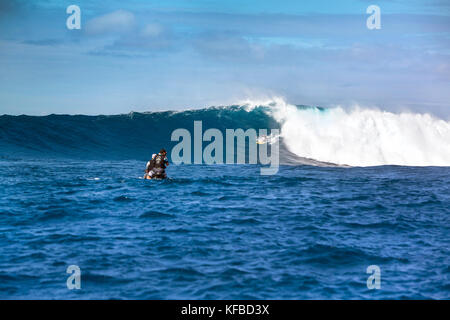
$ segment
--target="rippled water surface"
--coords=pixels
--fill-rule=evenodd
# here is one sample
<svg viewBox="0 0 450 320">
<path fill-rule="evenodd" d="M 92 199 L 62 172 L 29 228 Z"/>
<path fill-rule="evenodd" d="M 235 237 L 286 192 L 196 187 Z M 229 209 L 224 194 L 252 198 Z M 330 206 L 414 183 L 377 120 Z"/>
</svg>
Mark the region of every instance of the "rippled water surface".
<svg viewBox="0 0 450 320">
<path fill-rule="evenodd" d="M 450 298 L 450 168 L 377 167 L 373 168 L 323 168 L 307 166 L 284 166 L 276 176 L 260 176 L 258 166 L 174 166 L 169 168 L 170 181 L 147 181 L 139 178 L 145 163 L 134 161 L 117 162 L 103 161 L 5 161 L 0 161 L 0 298 L 41 299 L 287 299 L 365 299 Z M 74 264 L 81 268 L 81 290 L 68 290 L 66 286 L 66 267 Z M 381 290 L 369 290 L 366 285 L 368 265 L 378 265 L 381 270 Z"/>
</svg>

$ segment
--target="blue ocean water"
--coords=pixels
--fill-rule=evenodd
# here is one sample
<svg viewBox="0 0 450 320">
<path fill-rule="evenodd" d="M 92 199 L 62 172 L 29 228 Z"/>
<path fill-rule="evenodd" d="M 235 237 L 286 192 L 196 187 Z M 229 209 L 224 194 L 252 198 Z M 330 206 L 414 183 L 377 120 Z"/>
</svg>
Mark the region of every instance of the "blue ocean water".
<svg viewBox="0 0 450 320">
<path fill-rule="evenodd" d="M 450 299 L 450 168 L 385 166 L 364 168 L 321 167 L 302 165 L 283 165 L 276 176 L 261 176 L 257 165 L 181 165 L 168 167 L 169 180 L 151 181 L 140 179 L 145 161 L 45 159 L 5 159 L 0 161 L 0 299 L 339 299 Z M 77 264 L 81 270 L 81 290 L 68 290 L 66 267 Z M 378 265 L 381 271 L 381 289 L 369 290 L 365 284 L 369 275 L 365 272 L 369 265 Z"/>
</svg>

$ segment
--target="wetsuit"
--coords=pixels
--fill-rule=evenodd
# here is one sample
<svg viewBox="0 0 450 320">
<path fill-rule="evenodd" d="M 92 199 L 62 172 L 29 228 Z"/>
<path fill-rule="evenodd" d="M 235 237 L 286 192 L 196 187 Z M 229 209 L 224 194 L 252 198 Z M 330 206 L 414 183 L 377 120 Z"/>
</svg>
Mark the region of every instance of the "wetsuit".
<svg viewBox="0 0 450 320">
<path fill-rule="evenodd" d="M 149 174 L 150 174 L 151 177 L 162 178 L 166 178 L 166 176 L 165 169 L 167 164 L 168 166 L 168 160 L 166 156 L 162 154 L 159 153 L 153 160 L 152 158 L 152 164 L 153 166 Z"/>
<path fill-rule="evenodd" d="M 152 170 L 154 167 L 155 163 L 154 159 L 155 161 L 156 154 L 153 154 L 152 159 L 148 161 L 146 165 L 145 174 L 144 178 L 150 177 L 151 178 L 153 173 Z"/>
</svg>

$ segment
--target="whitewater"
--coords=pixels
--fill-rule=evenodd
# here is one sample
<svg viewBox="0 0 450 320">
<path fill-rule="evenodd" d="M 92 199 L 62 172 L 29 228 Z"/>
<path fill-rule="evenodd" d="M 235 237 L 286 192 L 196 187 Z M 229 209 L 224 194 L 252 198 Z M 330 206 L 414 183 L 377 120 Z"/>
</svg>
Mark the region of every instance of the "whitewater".
<svg viewBox="0 0 450 320">
<path fill-rule="evenodd" d="M 386 111 L 355 106 L 347 109 L 342 107 L 329 108 L 305 107 L 288 104 L 284 99 L 277 98 L 265 101 L 242 101 L 249 111 L 258 106 L 270 106 L 268 112 L 281 126 L 281 136 L 288 150 L 301 157 L 342 165 L 363 166 L 395 165 L 412 166 L 450 166 L 450 121 L 439 119 L 428 114 L 406 113 L 394 113 Z"/>
</svg>

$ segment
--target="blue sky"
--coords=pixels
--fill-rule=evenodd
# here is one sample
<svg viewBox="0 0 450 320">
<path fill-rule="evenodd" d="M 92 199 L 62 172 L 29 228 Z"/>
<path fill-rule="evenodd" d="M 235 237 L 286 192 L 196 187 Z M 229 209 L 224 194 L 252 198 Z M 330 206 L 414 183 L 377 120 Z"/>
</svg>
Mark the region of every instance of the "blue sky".
<svg viewBox="0 0 450 320">
<path fill-rule="evenodd" d="M 1 0 L 0 5 L 0 114 L 22 114 L 41 115 L 53 113 L 88 114 L 111 114 L 141 111 L 194 108 L 215 105 L 226 105 L 246 99 L 265 99 L 276 96 L 284 97 L 289 103 L 326 106 L 358 104 L 393 111 L 428 112 L 446 119 L 450 117 L 450 0 L 412 0 L 268 1 L 257 0 L 197 1 L 147 1 L 141 0 L 119 1 L 37 1 Z M 67 30 L 66 25 L 66 7 L 75 3 L 81 8 L 82 30 Z M 373 3 L 381 8 L 381 30 L 368 30 L 366 26 L 366 8 Z"/>
</svg>

